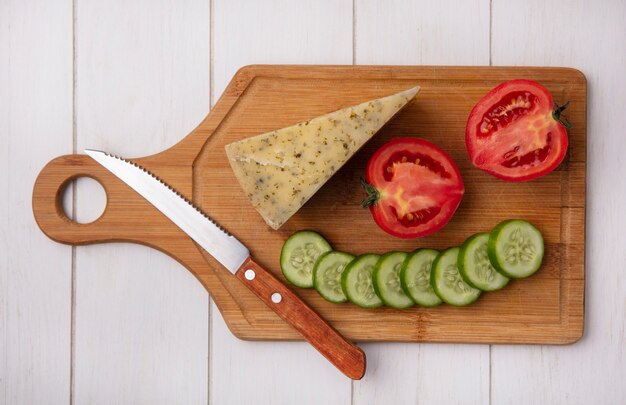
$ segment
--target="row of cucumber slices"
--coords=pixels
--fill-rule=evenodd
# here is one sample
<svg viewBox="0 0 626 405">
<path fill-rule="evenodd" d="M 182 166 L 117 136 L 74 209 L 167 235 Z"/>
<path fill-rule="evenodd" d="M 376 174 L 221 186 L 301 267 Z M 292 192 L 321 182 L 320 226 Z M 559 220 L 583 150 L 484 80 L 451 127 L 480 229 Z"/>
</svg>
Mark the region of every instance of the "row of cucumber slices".
<svg viewBox="0 0 626 405">
<path fill-rule="evenodd" d="M 511 278 L 523 278 L 531 276 L 540 268 L 544 253 L 543 237 L 536 227 L 524 220 L 514 219 L 500 223 L 489 233 L 479 233 L 470 237 L 459 247 L 453 247 L 440 251 L 432 249 L 418 249 L 410 253 L 395 251 L 384 254 L 364 254 L 356 257 L 348 253 L 333 250 L 330 244 L 318 233 L 311 231 L 301 231 L 294 234 L 285 242 L 281 252 L 281 269 L 285 277 L 296 286 L 304 288 L 314 287 L 323 298 L 334 303 L 351 302 L 363 308 L 376 308 L 384 305 L 400 309 L 418 305 L 430 307 L 445 303 L 456 306 L 466 306 L 476 301 L 483 291 L 493 291 L 503 288 Z"/>
</svg>

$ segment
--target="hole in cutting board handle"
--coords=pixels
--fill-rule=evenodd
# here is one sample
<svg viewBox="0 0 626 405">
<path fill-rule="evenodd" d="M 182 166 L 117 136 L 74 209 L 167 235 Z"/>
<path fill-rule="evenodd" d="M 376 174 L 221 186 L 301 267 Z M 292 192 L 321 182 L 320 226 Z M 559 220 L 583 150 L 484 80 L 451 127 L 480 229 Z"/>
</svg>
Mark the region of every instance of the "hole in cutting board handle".
<svg viewBox="0 0 626 405">
<path fill-rule="evenodd" d="M 84 176 L 79 176 L 66 182 L 59 196 L 61 205 L 64 213 L 66 217 L 75 222 L 82 224 L 88 224 L 93 222 L 100 218 L 104 212 L 107 204 L 107 196 L 104 188 L 101 183 L 92 177 Z M 77 209 L 73 210 L 74 201 Z M 76 198 L 73 197 L 75 191 Z"/>
</svg>

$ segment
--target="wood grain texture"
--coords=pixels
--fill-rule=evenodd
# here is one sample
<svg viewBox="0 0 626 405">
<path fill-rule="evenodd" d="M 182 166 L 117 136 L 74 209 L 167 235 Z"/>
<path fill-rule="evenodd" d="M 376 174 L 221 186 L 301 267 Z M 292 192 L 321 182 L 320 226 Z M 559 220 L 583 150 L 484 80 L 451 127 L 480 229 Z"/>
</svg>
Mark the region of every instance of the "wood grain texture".
<svg viewBox="0 0 626 405">
<path fill-rule="evenodd" d="M 363 351 L 347 340 L 331 327 L 289 288 L 252 259 L 248 258 L 234 275 L 271 309 L 299 333 L 317 350 L 328 360 L 350 379 L 357 380 L 362 378 L 366 370 L 366 360 Z"/>
<path fill-rule="evenodd" d="M 469 234 L 490 229 L 503 219 L 520 216 L 536 224 L 544 235 L 547 253 L 541 270 L 531 279 L 515 282 L 503 290 L 486 295 L 467 309 L 452 307 L 364 310 L 351 305 L 332 305 L 308 289 L 297 293 L 348 338 L 360 341 L 412 341 L 510 343 L 572 343 L 581 336 L 583 320 L 584 255 L 568 259 L 569 268 L 563 268 L 563 256 L 569 247 L 584 252 L 584 195 L 572 196 L 572 192 L 585 187 L 563 187 L 563 178 L 569 178 L 569 173 L 585 166 L 565 164 L 551 174 L 531 183 L 504 183 L 471 167 L 462 136 L 467 114 L 476 101 L 497 83 L 520 75 L 540 81 L 559 98 L 571 99 L 570 119 L 577 125 L 570 133 L 571 153 L 568 162 L 585 162 L 586 83 L 583 75 L 571 69 L 527 68 L 380 67 L 251 66 L 240 70 L 210 115 L 192 134 L 173 148 L 156 156 L 136 160 L 185 193 L 192 187 L 194 201 L 243 242 L 263 266 L 282 279 L 278 263 L 280 249 L 287 236 L 300 229 L 316 229 L 322 232 L 337 249 L 355 253 L 409 250 L 422 246 L 437 248 L 460 244 Z M 228 168 L 223 146 L 230 142 L 361 101 L 382 96 L 419 83 L 422 87 L 418 101 L 409 105 L 326 184 L 283 228 L 273 233 L 252 208 Z M 370 154 L 384 142 L 403 133 L 420 133 L 446 150 L 458 164 L 466 184 L 466 195 L 454 219 L 441 231 L 417 241 L 396 239 L 383 233 L 359 206 L 358 179 Z M 55 206 L 55 192 L 63 182 L 94 166 L 84 155 L 58 158 L 39 175 L 34 192 L 34 213 L 42 230 L 57 241 L 75 244 L 122 240 L 133 240 L 155 246 L 183 262 L 190 260 L 177 254 L 169 243 L 183 232 L 169 225 L 168 233 L 151 235 L 137 224 L 151 220 L 155 210 L 143 199 L 128 195 L 128 187 L 99 170 L 93 171 L 111 197 L 102 219 L 83 227 L 66 221 Z M 205 256 L 209 266 L 201 270 L 190 268 L 212 295 L 234 334 L 245 339 L 297 339 L 297 334 L 211 257 Z M 564 194 L 573 206 L 557 203 Z M 350 218 L 350 228 L 335 218 Z M 203 145 L 199 153 L 189 146 Z M 360 229 L 359 236 L 349 229 Z"/>
<path fill-rule="evenodd" d="M 368 371 L 363 379 L 354 383 L 353 404 L 453 404 L 489 404 L 489 351 L 486 345 L 393 343 L 367 343 L 362 345 L 368 357 Z"/>
<path fill-rule="evenodd" d="M 489 398 L 470 384 L 488 385 L 483 345 L 364 343 L 369 362 L 367 377 L 355 385 L 351 403 L 349 383 L 341 385 L 341 375 L 304 342 L 247 342 L 234 339 L 213 304 L 210 362 L 215 369 L 209 402 L 215 404 L 339 403 L 343 404 L 406 403 L 586 403 L 624 403 L 626 288 L 622 265 L 626 261 L 623 236 L 625 188 L 619 183 L 624 149 L 622 106 L 626 99 L 621 83 L 625 57 L 622 47 L 624 2 L 536 1 L 511 6 L 511 2 L 493 0 L 493 58 L 495 64 L 573 66 L 582 70 L 589 79 L 589 134 L 588 165 L 586 307 L 585 335 L 577 345 L 558 347 L 497 345 L 492 348 L 492 368 Z M 69 352 L 62 349 L 69 336 L 69 249 L 45 239 L 26 213 L 22 220 L 14 203 L 21 204 L 28 215 L 29 191 L 36 171 L 54 155 L 71 152 L 71 101 L 66 85 L 71 73 L 71 4 L 64 0 L 44 2 L 0 1 L 0 163 L 0 189 L 12 191 L 0 199 L 0 395 L 0 403 L 69 403 Z M 476 8 L 450 2 L 439 8 L 438 2 L 395 1 L 388 6 L 364 7 L 364 0 L 356 0 L 356 63 L 423 65 L 444 64 L 487 64 L 480 46 L 467 38 L 474 32 L 486 31 L 489 22 L 474 24 Z M 350 63 L 349 55 L 331 50 L 338 60 L 333 60 L 315 46 L 314 38 L 323 37 L 322 46 L 344 41 L 344 32 L 352 29 L 351 16 L 343 13 L 324 28 L 333 33 L 307 36 L 294 23 L 289 30 L 281 30 L 281 20 L 292 15 L 301 19 L 311 14 L 277 1 L 266 2 L 264 18 L 281 16 L 266 23 L 248 16 L 245 24 L 239 24 L 240 13 L 259 14 L 254 2 L 213 0 L 214 7 L 232 3 L 229 12 L 213 19 L 215 47 L 222 46 L 213 63 L 225 73 L 213 77 L 221 89 L 213 93 L 216 100 L 238 66 L 256 62 L 299 62 L 314 54 L 306 63 Z M 162 146 L 151 141 L 168 122 L 151 120 L 154 132 L 123 133 L 138 140 L 126 147 L 123 140 L 106 141 L 109 135 L 92 126 L 104 148 L 135 156 L 161 150 Z M 169 19 L 147 7 L 137 20 L 100 27 L 102 40 L 111 35 L 122 48 L 120 28 L 127 33 L 127 24 L 142 27 Z M 119 99 L 119 114 L 101 122 L 123 132 L 134 123 L 124 115 L 142 101 L 141 84 L 133 89 L 137 96 Z M 94 62 L 112 69 L 133 68 L 138 62 L 101 58 Z M 134 325 L 117 320 L 114 329 L 103 328 L 97 333 L 133 335 Z M 169 336 L 179 324 L 167 316 L 157 332 Z M 143 388 L 124 386 L 125 404 L 142 396 L 132 393 Z M 98 248 L 123 259 L 127 254 L 112 245 Z M 114 5 L 121 19 L 134 1 Z M 196 249 L 172 238 L 172 245 L 186 253 Z M 365 39 L 381 38 L 369 48 L 369 57 L 361 47 Z M 122 338 L 130 345 L 141 345 L 142 334 L 134 334 L 134 338 Z M 302 387 L 301 379 L 314 377 L 319 385 Z M 154 355 L 173 349 L 155 345 Z M 186 273 L 177 268 L 173 277 L 186 279 Z M 186 265 L 206 266 L 203 257 Z M 454 37 L 452 20 L 464 35 Z M 308 364 L 311 371 L 300 375 L 301 364 Z M 145 289 L 136 289 L 138 305 Z M 246 381 L 252 389 L 242 389 L 240 381 Z M 420 26 L 429 28 L 430 35 L 423 35 Z M 179 313 L 180 317 L 195 317 L 194 313 Z M 467 30 L 462 22 L 470 22 L 474 29 Z M 377 35 L 365 36 L 368 30 L 375 30 Z M 162 97 L 162 89 L 149 97 Z M 121 249 L 144 250 L 126 245 Z M 103 300 L 121 301 L 110 295 Z M 135 264 L 113 263 L 127 268 Z M 90 373 L 84 367 L 74 373 Z M 223 51 L 234 57 L 222 58 Z M 83 81 L 76 76 L 78 89 Z M 170 5 L 162 2 L 154 9 Z"/>
<path fill-rule="evenodd" d="M 355 64 L 363 65 L 489 65 L 489 0 L 445 0 L 436 2 L 395 0 L 381 2 L 376 0 L 355 0 Z"/>
<path fill-rule="evenodd" d="M 71 248 L 52 243 L 40 233 L 32 216 L 31 202 L 32 184 L 42 165 L 54 155 L 72 152 L 72 1 L 21 1 L 0 1 L 0 404 L 69 403 L 71 363 Z"/>
<path fill-rule="evenodd" d="M 81 247 L 76 251 L 74 375 L 73 399 L 75 403 L 208 403 L 208 341 L 209 304 L 207 294 L 191 273 L 184 271 L 178 263 L 160 252 L 129 244 L 118 245 Z M 206 115 L 209 108 L 209 9 L 207 1 L 165 2 L 76 0 L 76 109 L 77 151 L 89 147 L 107 149 L 120 154 L 133 155 L 157 152 L 174 144 Z M 77 185 L 77 220 L 92 214 L 97 202 L 93 187 L 89 188 Z M 109 192 L 109 205 L 115 202 L 114 196 Z M 138 230 L 153 224 L 139 223 Z"/>
<path fill-rule="evenodd" d="M 212 83 L 212 100 L 218 100 L 238 69 L 245 65 L 256 63 L 307 63 L 349 64 L 352 59 L 352 0 L 266 0 L 261 2 L 248 0 L 213 0 Z M 349 404 L 351 400 L 351 382 L 306 342 L 247 342 L 237 339 L 228 329 L 220 312 L 213 302 L 211 312 L 211 372 L 210 398 L 212 404 L 248 404 L 252 405 L 297 404 L 307 405 L 328 404 Z M 247 381 L 248 389 L 232 389 L 242 381 Z M 302 381 L 316 381 L 316 384 L 303 384 Z"/>
<path fill-rule="evenodd" d="M 626 123 L 622 108 L 626 102 L 626 88 L 622 85 L 626 52 L 622 39 L 626 37 L 626 27 L 623 22 L 626 6 L 623 1 L 598 2 L 570 1 L 565 3 L 533 1 L 522 4 L 493 0 L 493 62 L 502 65 L 534 65 L 571 66 L 581 69 L 588 78 L 588 137 L 586 249 L 586 321 L 584 337 L 576 345 L 563 347 L 527 347 L 497 346 L 492 349 L 492 399 L 494 403 L 521 404 L 539 403 L 562 404 L 612 404 L 626 402 L 626 304 L 626 290 L 624 237 L 626 196 L 623 170 L 626 141 L 624 130 Z M 570 258 L 581 255 L 574 251 Z"/>
<path fill-rule="evenodd" d="M 355 63 L 361 64 L 435 65 L 440 64 L 463 65 L 489 65 L 489 0 L 409 1 L 397 0 L 385 3 L 371 0 L 356 0 L 355 5 Z M 391 403 L 404 404 L 487 404 L 489 395 L 490 349 L 485 345 L 395 343 L 391 344 L 368 344 L 363 346 L 368 356 L 369 369 L 366 378 L 353 384 L 353 405 Z M 441 387 L 454 387 L 447 390 Z"/>
<path fill-rule="evenodd" d="M 260 2 L 248 0 L 214 0 L 214 28 L 215 38 L 213 42 L 214 66 L 213 94 L 216 99 L 221 95 L 238 68 L 250 64 L 349 64 L 352 59 L 352 0 L 305 0 L 296 2 L 285 0 L 275 0 Z"/>
<path fill-rule="evenodd" d="M 315 229 L 321 231 L 337 249 L 354 253 L 381 252 L 395 249 L 410 250 L 418 246 L 443 247 L 460 243 L 471 233 L 490 229 L 501 220 L 519 215 L 536 223 L 545 235 L 549 245 L 544 269 L 536 276 L 528 281 L 514 283 L 506 290 L 488 295 L 470 308 L 451 308 L 366 311 L 350 305 L 335 305 L 324 302 L 314 291 L 300 290 L 299 294 L 352 339 L 363 340 L 502 342 L 571 342 L 581 334 L 581 306 L 573 316 L 578 327 L 570 328 L 560 308 L 569 308 L 568 297 L 557 288 L 560 278 L 569 278 L 567 269 L 561 270 L 562 245 L 581 244 L 582 240 L 563 240 L 561 226 L 569 230 L 570 220 L 583 214 L 582 208 L 564 207 L 559 201 L 574 188 L 561 189 L 561 177 L 568 177 L 568 170 L 562 170 L 535 182 L 520 184 L 504 183 L 472 168 L 467 158 L 463 138 L 456 135 L 463 132 L 465 117 L 477 99 L 496 83 L 521 74 L 541 80 L 557 94 L 564 91 L 580 101 L 572 113 L 584 125 L 585 93 L 584 80 L 574 71 L 525 69 L 521 72 L 516 70 L 452 68 L 331 68 L 316 70 L 310 67 L 286 68 L 272 74 L 272 67 L 253 67 L 240 71 L 222 101 L 236 94 L 242 94 L 205 145 L 196 160 L 194 172 L 194 191 L 196 200 L 214 217 L 247 244 L 261 263 L 278 274 L 278 259 L 280 248 L 287 236 L 299 229 Z M 365 100 L 392 93 L 415 84 L 423 85 L 417 102 L 409 106 L 369 143 L 295 216 L 277 232 L 269 231 L 255 212 L 245 213 L 247 201 L 228 169 L 222 146 L 238 139 L 292 123 Z M 400 241 L 383 233 L 372 223 L 369 213 L 359 208 L 358 179 L 370 154 L 392 136 L 419 133 L 441 145 L 458 163 L 467 185 L 465 199 L 451 223 L 435 235 L 415 241 Z M 225 280 L 225 287 L 238 299 L 251 325 L 270 324 L 273 317 L 240 290 L 240 285 Z M 237 335 L 248 338 L 269 338 L 275 333 L 289 339 L 295 335 L 273 330 L 266 335 L 242 333 L 234 321 L 230 326 Z M 361 229 L 362 235 L 356 235 L 334 218 L 351 218 L 351 229 Z M 233 198 L 228 206 L 221 203 L 221 196 L 211 192 L 218 188 Z M 572 143 L 572 150 L 584 149 L 584 131 L 580 130 L 572 139 L 579 137 L 583 144 Z M 512 321 L 508 328 L 495 328 L 504 318 Z M 473 319 L 473 324 L 454 327 L 467 317 Z M 353 72 L 337 81 L 341 71 Z M 443 100 L 458 99 L 456 106 Z M 460 94 L 456 83 L 462 83 L 462 99 Z M 580 277 L 574 277 L 572 284 L 580 284 Z M 580 261 L 573 268 L 582 267 L 584 262 Z M 584 205 L 584 195 L 577 202 Z M 345 193 L 351 186 L 354 192 Z M 571 226 L 582 226 L 572 221 Z"/>
</svg>

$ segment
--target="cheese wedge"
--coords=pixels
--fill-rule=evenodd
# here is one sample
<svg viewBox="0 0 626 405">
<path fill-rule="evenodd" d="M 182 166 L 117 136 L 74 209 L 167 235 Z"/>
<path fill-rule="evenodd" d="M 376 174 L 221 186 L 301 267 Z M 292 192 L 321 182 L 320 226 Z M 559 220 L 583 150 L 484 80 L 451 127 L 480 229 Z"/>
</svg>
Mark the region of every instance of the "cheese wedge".
<svg viewBox="0 0 626 405">
<path fill-rule="evenodd" d="M 278 229 L 308 201 L 330 177 L 342 167 L 366 142 L 413 98 L 419 90 L 418 86 L 402 92 L 343 109 L 288 127 L 266 133 L 226 145 L 226 153 L 234 173 L 241 186 L 254 207 L 272 229 Z"/>
</svg>

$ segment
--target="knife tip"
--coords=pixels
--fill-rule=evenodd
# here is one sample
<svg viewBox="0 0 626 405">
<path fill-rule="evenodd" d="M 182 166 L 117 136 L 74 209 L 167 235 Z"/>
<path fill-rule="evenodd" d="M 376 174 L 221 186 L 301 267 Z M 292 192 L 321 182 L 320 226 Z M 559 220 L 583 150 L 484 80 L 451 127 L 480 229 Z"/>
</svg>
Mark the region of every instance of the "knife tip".
<svg viewBox="0 0 626 405">
<path fill-rule="evenodd" d="M 104 152 L 100 150 L 90 149 L 84 149 L 84 153 L 91 156 L 91 155 L 96 154 L 104 154 Z"/>
</svg>

